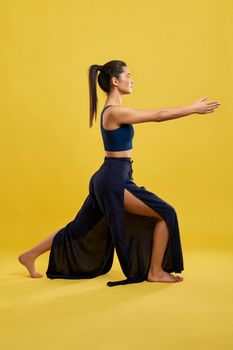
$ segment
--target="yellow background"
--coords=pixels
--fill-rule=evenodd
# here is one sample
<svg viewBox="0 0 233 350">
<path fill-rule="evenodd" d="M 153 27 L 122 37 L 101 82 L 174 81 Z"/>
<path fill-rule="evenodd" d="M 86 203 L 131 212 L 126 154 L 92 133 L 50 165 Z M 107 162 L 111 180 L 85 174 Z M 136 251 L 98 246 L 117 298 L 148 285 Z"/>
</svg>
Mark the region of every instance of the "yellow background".
<svg viewBox="0 0 233 350">
<path fill-rule="evenodd" d="M 121 349 L 187 349 L 230 349 L 233 343 L 230 321 L 232 310 L 232 198 L 233 194 L 232 100 L 232 2 L 226 0 L 170 1 L 114 1 L 10 0 L 1 2 L 0 22 L 1 64 L 1 214 L 1 248 L 3 260 L 2 299 L 4 335 L 2 339 L 5 349 L 76 349 L 80 348 Z M 17 260 L 17 255 L 64 226 L 74 218 L 87 195 L 90 177 L 101 165 L 105 156 L 99 126 L 99 114 L 105 102 L 105 93 L 98 87 L 98 117 L 93 127 L 89 129 L 89 108 L 88 67 L 93 64 L 103 64 L 112 59 L 124 60 L 128 65 L 134 82 L 132 94 L 123 97 L 123 104 L 134 108 L 151 109 L 189 105 L 199 98 L 208 96 L 207 102 L 218 100 L 222 105 L 213 113 L 193 115 L 160 123 L 134 124 L 133 155 L 134 182 L 150 190 L 174 206 L 178 215 L 184 258 L 184 282 L 174 285 L 150 283 L 112 288 L 106 287 L 106 281 L 118 279 L 121 274 L 117 261 L 108 275 L 92 280 L 73 281 L 26 278 L 27 274 Z M 48 252 L 38 259 L 38 269 L 45 273 L 48 260 Z M 15 337 L 8 336 L 12 330 Z"/>
</svg>

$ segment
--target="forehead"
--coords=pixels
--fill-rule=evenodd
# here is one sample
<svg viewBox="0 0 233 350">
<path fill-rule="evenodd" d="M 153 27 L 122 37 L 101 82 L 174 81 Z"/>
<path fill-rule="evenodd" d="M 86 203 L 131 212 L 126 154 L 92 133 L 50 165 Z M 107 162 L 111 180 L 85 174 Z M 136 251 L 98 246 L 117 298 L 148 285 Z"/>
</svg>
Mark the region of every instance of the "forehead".
<svg viewBox="0 0 233 350">
<path fill-rule="evenodd" d="M 124 73 L 126 73 L 131 74 L 129 70 L 129 68 L 124 66 L 123 69 Z"/>
</svg>

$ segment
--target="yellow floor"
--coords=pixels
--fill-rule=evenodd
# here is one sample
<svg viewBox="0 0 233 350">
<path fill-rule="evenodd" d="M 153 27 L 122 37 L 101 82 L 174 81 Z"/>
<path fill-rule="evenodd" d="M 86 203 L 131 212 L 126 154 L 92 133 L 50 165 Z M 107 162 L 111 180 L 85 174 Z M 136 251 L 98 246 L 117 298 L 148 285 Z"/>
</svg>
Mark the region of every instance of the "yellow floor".
<svg viewBox="0 0 233 350">
<path fill-rule="evenodd" d="M 124 276 L 121 271 L 116 257 L 111 271 L 106 275 L 87 280 L 50 280 L 45 276 L 48 258 L 48 252 L 38 258 L 37 263 L 37 270 L 45 275 L 41 279 L 31 279 L 24 268 L 17 261 L 17 255 L 20 251 L 2 252 L 1 305 L 1 349 L 29 350 L 90 349 L 112 350 L 147 349 L 161 350 L 165 349 L 182 350 L 202 349 L 221 350 L 233 349 L 233 324 L 232 319 L 233 309 L 232 276 L 233 258 L 230 251 L 211 251 L 185 250 L 185 269 L 180 275 L 184 277 L 184 281 L 180 283 L 153 283 L 145 282 L 123 286 L 109 287 L 105 283 L 110 280 L 116 280 Z"/>
</svg>

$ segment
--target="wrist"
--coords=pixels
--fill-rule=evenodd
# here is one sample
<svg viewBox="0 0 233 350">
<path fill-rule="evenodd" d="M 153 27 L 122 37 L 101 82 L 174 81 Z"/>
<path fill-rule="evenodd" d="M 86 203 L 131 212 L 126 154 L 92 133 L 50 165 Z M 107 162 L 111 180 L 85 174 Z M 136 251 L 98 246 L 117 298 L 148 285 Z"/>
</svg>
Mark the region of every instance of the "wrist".
<svg viewBox="0 0 233 350">
<path fill-rule="evenodd" d="M 189 114 L 193 114 L 196 113 L 195 107 L 192 105 L 188 105 L 190 106 L 187 106 L 189 113 Z"/>
</svg>

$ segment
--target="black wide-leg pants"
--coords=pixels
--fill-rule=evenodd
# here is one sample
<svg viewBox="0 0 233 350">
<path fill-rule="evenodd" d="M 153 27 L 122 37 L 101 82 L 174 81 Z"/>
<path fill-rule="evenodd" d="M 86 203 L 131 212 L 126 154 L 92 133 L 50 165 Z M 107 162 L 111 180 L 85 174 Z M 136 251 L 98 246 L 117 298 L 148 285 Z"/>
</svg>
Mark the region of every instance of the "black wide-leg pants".
<svg viewBox="0 0 233 350">
<path fill-rule="evenodd" d="M 59 278 L 72 279 L 93 278 L 108 272 L 112 266 L 115 247 L 121 268 L 127 279 L 107 283 L 108 287 L 123 284 L 136 283 L 146 280 L 150 264 L 153 241 L 153 233 L 157 218 L 129 213 L 124 210 L 124 189 L 126 189 L 143 202 L 158 213 L 165 221 L 169 230 L 169 238 L 161 267 L 167 272 L 175 272 L 179 273 L 184 269 L 181 243 L 177 215 L 174 208 L 155 194 L 149 191 L 143 186 L 138 186 L 133 180 L 132 174 L 133 170 L 131 157 L 114 158 L 105 156 L 103 164 L 92 176 L 89 183 L 89 193 L 82 206 L 73 220 L 60 230 L 54 237 L 51 248 L 48 267 L 46 274 L 48 278 Z"/>
</svg>

